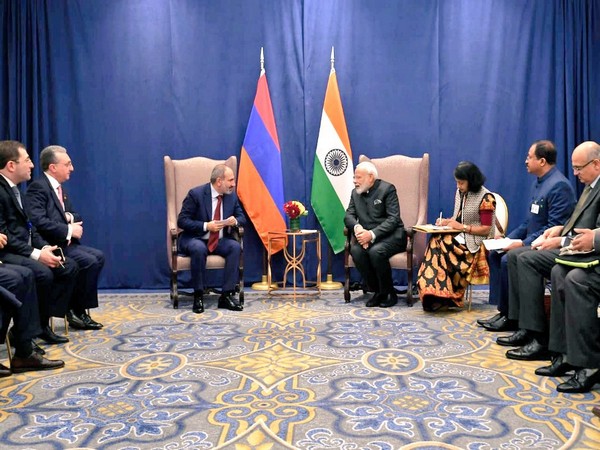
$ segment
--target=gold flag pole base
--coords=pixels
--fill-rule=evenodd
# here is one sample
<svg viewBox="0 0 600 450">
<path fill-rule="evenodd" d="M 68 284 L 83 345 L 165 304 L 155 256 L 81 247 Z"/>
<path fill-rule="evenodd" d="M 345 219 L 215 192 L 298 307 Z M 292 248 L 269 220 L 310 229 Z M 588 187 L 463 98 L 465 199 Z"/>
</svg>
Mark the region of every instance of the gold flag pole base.
<svg viewBox="0 0 600 450">
<path fill-rule="evenodd" d="M 342 289 L 343 286 L 342 283 L 333 281 L 332 278 L 332 274 L 327 273 L 327 281 L 323 282 L 321 282 L 320 287 L 320 289 L 325 290 L 333 290 Z"/>
<path fill-rule="evenodd" d="M 252 284 L 251 289 L 261 291 L 265 291 L 269 290 L 269 287 L 267 281 L 267 276 L 263 274 L 261 281 L 262 282 L 257 282 Z M 270 289 L 273 290 L 277 289 L 277 285 L 275 283 L 271 283 L 271 287 Z"/>
</svg>

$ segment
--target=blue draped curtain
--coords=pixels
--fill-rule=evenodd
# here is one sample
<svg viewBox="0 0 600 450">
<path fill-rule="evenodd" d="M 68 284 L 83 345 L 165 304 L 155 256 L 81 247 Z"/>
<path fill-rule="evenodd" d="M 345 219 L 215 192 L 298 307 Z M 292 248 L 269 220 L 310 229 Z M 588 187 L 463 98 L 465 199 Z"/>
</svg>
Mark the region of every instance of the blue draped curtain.
<svg viewBox="0 0 600 450">
<path fill-rule="evenodd" d="M 215 158 L 239 155 L 259 73 L 260 46 L 265 48 L 267 73 L 282 151 L 285 197 L 309 204 L 313 161 L 328 74 L 331 46 L 335 46 L 336 67 L 355 163 L 360 153 L 375 157 L 398 153 L 414 156 L 431 153 L 430 217 L 451 213 L 454 187 L 452 169 L 462 159 L 472 160 L 484 170 L 489 189 L 500 192 L 509 203 L 512 227 L 527 213 L 527 199 L 522 195 L 532 180 L 525 171 L 524 160 L 530 142 L 544 137 L 556 141 L 560 168 L 577 184 L 569 168 L 571 150 L 582 140 L 600 140 L 600 0 L 452 0 L 225 0 L 219 1 L 187 0 L 5 0 L 1 2 L 0 138 L 23 140 L 36 164 L 40 150 L 51 143 L 67 147 L 76 167 L 67 189 L 85 220 L 84 242 L 105 250 L 108 262 L 101 281 L 102 288 L 159 288 L 168 286 L 165 235 L 165 203 L 162 157 L 184 158 L 199 155 Z M 262 247 L 251 226 L 246 241 L 246 280 L 257 281 L 262 274 Z M 342 275 L 341 254 L 332 259 L 335 279 Z M 305 226 L 318 227 L 312 215 Z"/>
</svg>

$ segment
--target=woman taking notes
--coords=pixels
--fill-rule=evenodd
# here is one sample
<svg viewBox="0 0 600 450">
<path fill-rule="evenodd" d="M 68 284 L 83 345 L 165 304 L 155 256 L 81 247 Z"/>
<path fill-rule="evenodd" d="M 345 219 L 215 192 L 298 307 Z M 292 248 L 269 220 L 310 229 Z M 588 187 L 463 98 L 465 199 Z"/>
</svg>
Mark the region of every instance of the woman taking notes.
<svg viewBox="0 0 600 450">
<path fill-rule="evenodd" d="M 463 297 L 469 281 L 487 282 L 489 272 L 482 240 L 494 237 L 495 201 L 493 194 L 483 186 L 485 178 L 478 167 L 471 162 L 460 162 L 454 171 L 457 186 L 453 215 L 450 219 L 439 218 L 435 225 L 448 226 L 457 233 L 432 234 L 422 265 L 419 270 L 417 283 L 424 310 L 435 311 L 445 306 L 463 306 Z"/>
</svg>

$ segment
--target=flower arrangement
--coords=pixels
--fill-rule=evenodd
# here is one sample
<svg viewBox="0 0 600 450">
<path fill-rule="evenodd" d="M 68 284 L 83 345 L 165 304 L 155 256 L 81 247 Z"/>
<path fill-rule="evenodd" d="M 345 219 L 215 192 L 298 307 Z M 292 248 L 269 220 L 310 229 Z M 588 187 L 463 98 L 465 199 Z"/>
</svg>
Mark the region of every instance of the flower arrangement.
<svg viewBox="0 0 600 450">
<path fill-rule="evenodd" d="M 283 206 L 283 210 L 290 219 L 295 219 L 301 216 L 307 216 L 308 212 L 304 205 L 300 202 L 295 200 L 286 202 Z"/>
</svg>

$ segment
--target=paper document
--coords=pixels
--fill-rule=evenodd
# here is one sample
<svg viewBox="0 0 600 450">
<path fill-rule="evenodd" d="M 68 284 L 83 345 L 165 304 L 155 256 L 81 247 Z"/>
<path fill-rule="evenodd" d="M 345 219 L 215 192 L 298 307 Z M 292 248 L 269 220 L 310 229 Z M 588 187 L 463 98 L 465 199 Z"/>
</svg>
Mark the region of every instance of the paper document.
<svg viewBox="0 0 600 450">
<path fill-rule="evenodd" d="M 495 250 L 502 250 L 510 245 L 514 243 L 522 243 L 522 240 L 518 239 L 503 238 L 499 239 L 487 239 L 482 241 L 486 249 L 490 251 Z"/>
</svg>

